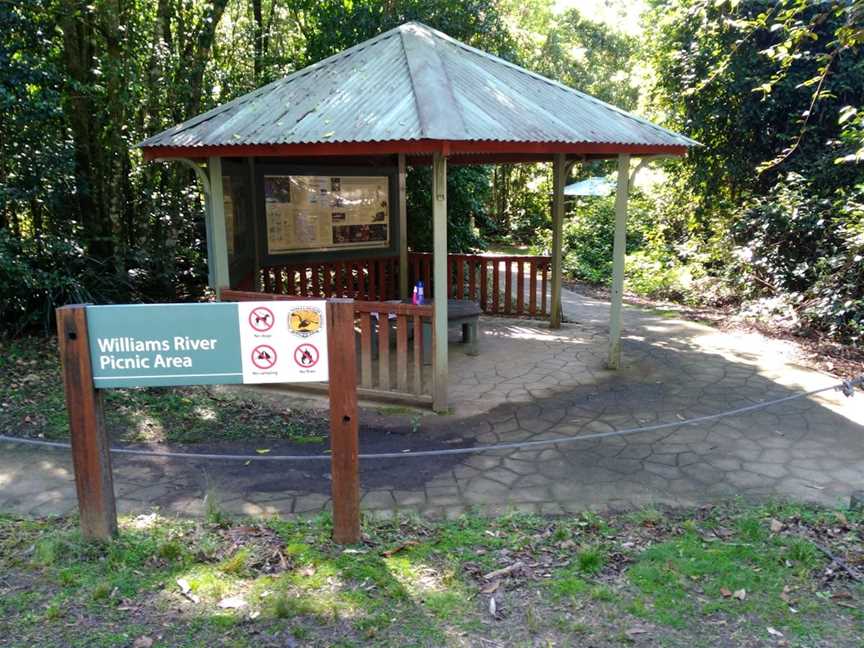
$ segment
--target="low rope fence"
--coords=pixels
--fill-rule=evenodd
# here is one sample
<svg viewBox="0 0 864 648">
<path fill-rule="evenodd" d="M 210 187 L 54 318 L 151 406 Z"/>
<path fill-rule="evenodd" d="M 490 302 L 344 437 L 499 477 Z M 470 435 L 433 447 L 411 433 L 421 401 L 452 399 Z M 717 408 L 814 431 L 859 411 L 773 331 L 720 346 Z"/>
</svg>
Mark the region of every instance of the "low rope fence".
<svg viewBox="0 0 864 648">
<path fill-rule="evenodd" d="M 460 448 L 450 448 L 435 450 L 389 452 L 358 455 L 360 460 L 369 460 L 460 455 L 499 450 L 517 450 L 631 435 L 700 424 L 736 415 L 752 412 L 832 390 L 839 391 L 846 397 L 852 397 L 856 387 L 864 388 L 864 375 L 829 386 L 772 400 L 740 407 L 722 412 L 677 421 L 576 436 L 506 443 L 491 444 Z M 331 461 L 331 454 L 303 455 L 217 454 L 213 453 L 167 452 L 142 449 L 111 447 L 109 451 L 113 454 L 199 460 L 234 461 Z M 71 443 L 49 441 L 0 435 L 0 441 L 50 448 L 71 449 Z"/>
</svg>

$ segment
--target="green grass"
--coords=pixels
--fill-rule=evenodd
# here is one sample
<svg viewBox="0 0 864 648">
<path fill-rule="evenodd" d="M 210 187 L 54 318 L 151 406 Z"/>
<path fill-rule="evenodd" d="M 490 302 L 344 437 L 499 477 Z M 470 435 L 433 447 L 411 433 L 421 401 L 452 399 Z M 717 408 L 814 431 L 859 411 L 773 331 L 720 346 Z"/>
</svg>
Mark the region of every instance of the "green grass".
<svg viewBox="0 0 864 648">
<path fill-rule="evenodd" d="M 195 443 L 221 441 L 246 441 L 249 437 L 249 430 L 254 429 L 256 439 L 279 439 L 299 443 L 323 443 L 327 437 L 327 422 L 322 417 L 287 409 L 274 399 L 257 398 L 248 393 L 241 395 L 204 386 L 196 387 L 116 389 L 106 391 L 104 408 L 106 423 L 114 438 L 128 442 Z M 36 337 L 0 342 L 0 429 L 13 435 L 59 439 L 68 439 L 68 423 L 58 356 L 54 340 Z"/>
<path fill-rule="evenodd" d="M 669 514 L 652 510 L 614 516 L 584 515 L 555 519 L 517 513 L 489 520 L 470 514 L 451 521 L 431 522 L 412 517 L 364 520 L 362 544 L 345 548 L 330 541 L 330 518 L 194 521 L 148 516 L 121 519 L 121 537 L 109 543 L 84 543 L 73 519 L 23 520 L 0 516 L 0 632 L 10 646 L 129 646 L 138 636 L 162 637 L 158 646 L 261 645 L 261 636 L 316 646 L 427 646 L 480 644 L 479 638 L 508 645 L 617 645 L 628 642 L 627 630 L 647 623 L 656 645 L 757 644 L 768 641 L 767 626 L 782 632 L 791 645 L 852 646 L 863 621 L 864 587 L 849 581 L 822 579 L 827 559 L 805 536 L 810 528 L 852 562 L 864 560 L 860 512 L 776 505 L 757 507 L 737 505 Z M 501 579 L 491 595 L 483 575 L 520 561 L 529 569 Z M 787 532 L 771 533 L 770 519 L 783 520 Z M 488 601 L 494 595 L 500 615 L 492 620 Z M 225 599 L 244 601 L 242 608 L 219 607 Z M 851 607 L 838 606 L 834 597 L 839 594 Z M 743 599 L 723 594 L 744 590 Z"/>
</svg>

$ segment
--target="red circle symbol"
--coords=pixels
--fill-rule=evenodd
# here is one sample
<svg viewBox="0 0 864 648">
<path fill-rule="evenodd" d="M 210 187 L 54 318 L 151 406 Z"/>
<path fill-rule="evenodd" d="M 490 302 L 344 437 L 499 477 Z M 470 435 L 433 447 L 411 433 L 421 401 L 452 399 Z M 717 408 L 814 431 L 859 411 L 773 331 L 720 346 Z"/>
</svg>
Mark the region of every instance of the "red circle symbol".
<svg viewBox="0 0 864 648">
<path fill-rule="evenodd" d="M 251 358 L 254 365 L 259 369 L 265 370 L 270 369 L 275 365 L 277 357 L 275 350 L 270 345 L 259 345 L 253 349 Z"/>
<path fill-rule="evenodd" d="M 315 366 L 319 359 L 319 351 L 314 345 L 307 343 L 299 345 L 294 352 L 294 360 L 301 368 L 310 368 Z"/>
<path fill-rule="evenodd" d="M 271 329 L 274 324 L 275 320 L 273 313 L 269 308 L 261 306 L 252 309 L 249 314 L 248 320 L 251 327 L 258 332 L 265 332 Z"/>
</svg>

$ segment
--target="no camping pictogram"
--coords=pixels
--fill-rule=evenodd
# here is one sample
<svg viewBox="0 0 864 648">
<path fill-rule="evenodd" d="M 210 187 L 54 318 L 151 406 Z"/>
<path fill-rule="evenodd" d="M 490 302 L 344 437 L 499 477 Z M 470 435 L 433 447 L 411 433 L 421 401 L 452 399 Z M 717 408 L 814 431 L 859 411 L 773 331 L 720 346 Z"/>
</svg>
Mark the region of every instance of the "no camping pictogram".
<svg viewBox="0 0 864 648">
<path fill-rule="evenodd" d="M 256 332 L 265 332 L 271 329 L 274 323 L 275 319 L 272 311 L 268 307 L 259 306 L 250 311 L 248 319 L 250 325 Z"/>
<path fill-rule="evenodd" d="M 307 343 L 299 345 L 294 352 L 294 360 L 301 368 L 310 368 L 316 365 L 319 359 L 319 351 L 314 345 Z"/>
<path fill-rule="evenodd" d="M 265 370 L 271 369 L 275 364 L 278 356 L 272 346 L 266 345 L 259 345 L 253 349 L 251 358 L 253 363 L 258 369 Z"/>
</svg>

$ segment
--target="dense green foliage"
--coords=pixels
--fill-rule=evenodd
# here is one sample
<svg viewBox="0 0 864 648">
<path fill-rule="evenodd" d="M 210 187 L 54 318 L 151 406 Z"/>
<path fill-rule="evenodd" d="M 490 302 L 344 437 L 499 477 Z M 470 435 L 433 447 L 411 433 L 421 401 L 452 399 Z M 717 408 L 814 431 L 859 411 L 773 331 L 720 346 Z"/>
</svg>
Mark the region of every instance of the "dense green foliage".
<svg viewBox="0 0 864 648">
<path fill-rule="evenodd" d="M 657 214 L 664 226 L 663 247 L 667 250 L 685 242 L 704 254 L 708 273 L 726 281 L 741 298 L 769 297 L 772 304 L 792 308 L 805 326 L 820 329 L 852 342 L 862 341 L 864 312 L 864 226 L 861 122 L 857 112 L 864 103 L 864 59 L 859 48 L 864 40 L 864 2 L 814 3 L 803 0 L 720 2 L 697 0 L 657 1 L 645 22 L 650 30 L 649 62 L 656 75 L 649 102 L 667 115 L 669 125 L 683 130 L 705 145 L 671 168 L 663 205 Z"/>
<path fill-rule="evenodd" d="M 692 136 L 703 144 L 684 160 L 655 163 L 654 182 L 640 186 L 631 201 L 627 277 L 630 291 L 695 302 L 745 301 L 791 312 L 800 329 L 826 332 L 837 339 L 860 343 L 864 316 L 864 56 L 864 0 L 813 3 L 806 0 L 648 0 L 639 36 L 585 10 L 553 11 L 553 0 L 323 0 L 132 0 L 25 0 L 0 4 L 0 308 L 4 333 L 49 326 L 52 305 L 74 298 L 99 300 L 196 299 L 205 294 L 203 203 L 192 172 L 178 165 L 143 163 L 134 143 L 153 133 L 408 20 L 419 19 L 465 41 Z M 452 168 L 448 178 L 450 249 L 481 250 L 490 238 L 547 249 L 551 179 L 547 164 Z M 612 199 L 591 197 L 572 204 L 565 228 L 565 269 L 571 276 L 599 284 L 608 281 L 611 268 Z M 409 242 L 416 250 L 431 248 L 429 170 L 419 167 L 408 172 Z M 577 164 L 568 181 L 615 172 L 608 162 Z"/>
</svg>

